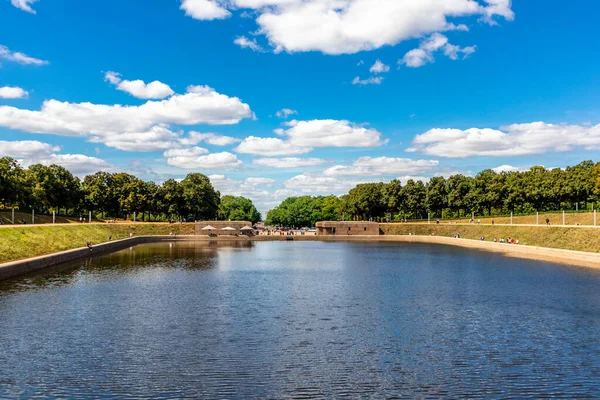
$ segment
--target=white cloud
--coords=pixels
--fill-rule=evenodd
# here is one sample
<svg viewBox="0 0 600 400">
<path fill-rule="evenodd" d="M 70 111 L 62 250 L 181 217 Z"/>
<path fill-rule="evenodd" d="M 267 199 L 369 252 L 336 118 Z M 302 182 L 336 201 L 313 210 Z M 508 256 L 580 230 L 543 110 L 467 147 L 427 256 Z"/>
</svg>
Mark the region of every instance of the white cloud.
<svg viewBox="0 0 600 400">
<path fill-rule="evenodd" d="M 402 185 L 406 185 L 409 180 L 412 180 L 416 182 L 420 181 L 424 183 L 428 183 L 429 182 L 431 178 L 429 177 L 422 176 L 418 176 L 406 175 L 407 176 L 402 176 L 395 178 L 400 181 Z"/>
<path fill-rule="evenodd" d="M 311 151 L 312 147 L 304 147 L 298 146 L 286 141 L 276 138 L 262 138 L 251 136 L 243 140 L 234 150 L 239 153 L 267 156 L 276 156 L 295 155 L 307 153 Z"/>
<path fill-rule="evenodd" d="M 262 185 L 271 186 L 274 182 L 275 184 L 275 180 L 269 178 L 259 177 L 250 177 L 245 180 L 245 182 L 249 185 L 254 186 L 258 186 Z"/>
<path fill-rule="evenodd" d="M 193 131 L 190 131 L 187 138 L 180 139 L 180 143 L 184 145 L 195 145 L 199 143 L 204 142 L 211 145 L 218 146 L 225 146 L 233 144 L 241 141 L 242 140 L 233 137 L 215 134 L 216 133 L 201 133 Z"/>
<path fill-rule="evenodd" d="M 341 180 L 334 177 L 325 176 L 314 174 L 300 174 L 284 182 L 284 185 L 286 189 L 297 191 L 304 194 L 319 194 L 323 195 L 334 194 L 341 194 L 346 193 L 360 183 L 364 181 L 346 180 Z"/>
<path fill-rule="evenodd" d="M 173 95 L 174 91 L 167 85 L 158 81 L 154 81 L 147 84 L 141 80 L 135 80 L 133 81 L 121 79 L 121 74 L 109 70 L 105 75 L 105 80 L 116 86 L 118 90 L 126 92 L 140 99 L 161 99 Z"/>
<path fill-rule="evenodd" d="M 174 140 L 176 136 L 169 131 L 169 124 L 191 125 L 202 124 L 235 124 L 244 118 L 252 118 L 253 114 L 249 106 L 236 97 L 231 97 L 221 94 L 206 86 L 190 86 L 186 94 L 178 94 L 161 101 L 148 101 L 140 106 L 104 105 L 89 103 L 73 103 L 50 100 L 45 101 L 39 111 L 35 111 L 0 105 L 0 126 L 32 133 L 43 133 L 67 136 L 78 136 L 88 138 L 94 142 L 112 144 L 124 142 L 126 138 L 134 138 L 133 142 L 138 143 L 144 139 L 144 133 L 151 139 L 163 135 L 161 140 Z"/>
<path fill-rule="evenodd" d="M 5 59 L 5 60 L 27 65 L 44 65 L 48 64 L 48 61 L 43 60 L 31 57 L 23 53 L 19 52 L 14 52 L 4 45 L 0 45 L 0 59 Z"/>
<path fill-rule="evenodd" d="M 506 172 L 523 172 L 529 170 L 529 168 L 523 167 L 518 167 L 510 165 L 502 165 L 495 168 L 492 168 L 493 171 L 497 173 Z"/>
<path fill-rule="evenodd" d="M 382 77 L 371 77 L 364 79 L 362 79 L 358 76 L 353 79 L 352 84 L 355 85 L 365 85 L 374 84 L 378 85 L 381 84 L 384 78 Z"/>
<path fill-rule="evenodd" d="M 324 175 L 329 176 L 370 176 L 393 175 L 401 174 L 412 175 L 430 172 L 437 168 L 440 163 L 436 160 L 416 160 L 404 158 L 399 158 L 379 157 L 375 158 L 369 157 L 360 157 L 350 166 L 337 165 L 325 170 Z"/>
<path fill-rule="evenodd" d="M 238 36 L 234 41 L 234 43 L 242 48 L 248 48 L 254 51 L 261 52 L 265 51 L 264 50 L 257 42 L 255 38 L 251 40 L 244 36 Z"/>
<path fill-rule="evenodd" d="M 449 20 L 456 18 L 479 17 L 492 24 L 497 15 L 508 20 L 513 19 L 510 0 L 487 0 L 483 3 L 473 0 L 387 0 L 383 1 L 363 0 L 231 0 L 227 1 L 211 0 L 184 0 L 181 7 L 190 16 L 199 20 L 227 18 L 230 14 L 229 10 L 250 9 L 257 12 L 258 33 L 264 35 L 276 52 L 285 51 L 292 53 L 297 52 L 318 51 L 328 54 L 348 54 L 376 49 L 388 45 L 394 45 L 402 41 L 438 32 L 453 30 L 466 30 L 464 25 L 456 25 Z"/>
<path fill-rule="evenodd" d="M 362 148 L 371 147 L 376 147 L 387 143 L 387 140 L 382 140 L 380 132 L 375 129 L 366 127 L 342 120 L 317 120 L 301 121 L 293 120 L 285 124 L 290 128 L 284 131 L 283 135 L 287 136 L 290 143 L 296 146 L 303 147 L 358 147 Z"/>
<path fill-rule="evenodd" d="M 4 87 L 0 87 L 0 98 L 12 99 L 27 98 L 29 94 L 28 92 L 21 88 L 17 87 L 12 87 L 6 86 Z"/>
<path fill-rule="evenodd" d="M 51 154 L 60 150 L 60 147 L 37 141 L 0 141 L 0 157 L 11 157 L 17 159 L 30 159 L 47 157 Z"/>
<path fill-rule="evenodd" d="M 32 4 L 38 1 L 39 0 L 11 0 L 11 4 L 15 7 L 16 7 L 24 11 L 34 14 L 36 14 L 36 11 L 31 8 L 31 4 Z"/>
<path fill-rule="evenodd" d="M 206 153 L 205 149 L 195 147 L 191 149 L 167 150 L 164 154 L 167 159 L 167 164 L 176 167 L 184 169 L 203 169 L 207 170 L 228 169 L 234 168 L 242 164 L 242 163 L 235 155 L 228 152 L 214 153 L 206 155 L 200 155 Z"/>
<path fill-rule="evenodd" d="M 100 171 L 105 171 L 113 169 L 112 165 L 101 159 L 80 154 L 52 154 L 49 158 L 41 160 L 39 162 L 45 165 L 50 165 L 54 164 L 62 166 L 67 169 L 73 174 L 80 177 Z"/>
<path fill-rule="evenodd" d="M 286 108 L 284 108 L 276 112 L 276 116 L 280 118 L 286 119 L 290 116 L 292 115 L 296 115 L 299 113 L 295 110 L 290 109 Z"/>
<path fill-rule="evenodd" d="M 291 157 L 287 158 L 262 158 L 253 160 L 253 164 L 259 165 L 272 168 L 293 168 L 306 167 L 317 166 L 325 164 L 327 161 L 322 159 L 316 158 L 300 158 Z"/>
<path fill-rule="evenodd" d="M 465 130 L 455 129 L 433 129 L 415 137 L 413 144 L 407 151 L 412 152 L 419 152 L 430 155 L 442 157 L 461 158 L 472 156 L 515 156 L 569 151 L 575 148 L 582 148 L 586 150 L 600 150 L 600 125 L 592 126 L 566 125 L 555 125 L 542 122 L 516 124 L 504 127 L 499 130 L 487 128 L 482 129 L 474 128 Z"/>
<path fill-rule="evenodd" d="M 109 147 L 112 147 L 123 151 L 136 152 L 149 152 L 169 149 L 179 147 L 183 139 L 180 139 L 178 134 L 170 130 L 165 126 L 157 125 L 144 132 L 133 132 L 117 133 L 109 135 L 102 135 L 90 137 L 89 141 L 95 143 L 102 143 Z"/>
<path fill-rule="evenodd" d="M 64 167 L 75 175 L 80 176 L 102 170 L 108 170 L 113 167 L 105 161 L 98 158 L 86 156 L 81 154 L 55 154 L 59 151 L 61 147 L 37 141 L 0 141 L 0 157 L 11 157 L 17 159 L 23 166 L 27 167 L 33 164 L 38 164 L 49 165 L 56 164 Z"/>
<path fill-rule="evenodd" d="M 476 51 L 476 46 L 471 46 L 463 48 L 449 43 L 447 37 L 439 33 L 434 33 L 428 38 L 422 41 L 419 48 L 411 50 L 405 54 L 405 55 L 402 59 L 398 61 L 398 64 L 405 65 L 412 68 L 418 68 L 435 61 L 434 53 L 442 49 L 446 56 L 453 60 L 458 60 L 461 53 L 463 55 L 461 59 L 465 59 Z"/>
<path fill-rule="evenodd" d="M 390 67 L 387 65 L 383 63 L 378 59 L 370 69 L 369 71 L 372 73 L 376 74 L 388 72 L 390 71 Z"/>
<path fill-rule="evenodd" d="M 199 20 L 208 20 L 228 18 L 231 14 L 229 11 L 219 5 L 217 1 L 211 0 L 182 0 L 180 9 L 184 10 L 186 15 Z"/>
<path fill-rule="evenodd" d="M 364 60 L 360 60 L 357 64 L 357 66 L 365 65 L 364 64 Z"/>
</svg>

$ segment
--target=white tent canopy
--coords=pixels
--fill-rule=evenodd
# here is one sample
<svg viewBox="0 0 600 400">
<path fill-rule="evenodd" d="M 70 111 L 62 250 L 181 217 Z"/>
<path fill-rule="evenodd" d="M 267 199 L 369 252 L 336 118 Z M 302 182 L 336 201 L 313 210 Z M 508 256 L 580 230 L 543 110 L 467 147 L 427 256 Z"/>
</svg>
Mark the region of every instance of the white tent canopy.
<svg viewBox="0 0 600 400">
<path fill-rule="evenodd" d="M 200 230 L 206 231 L 211 230 L 216 230 L 216 228 L 212 226 L 209 225 L 205 227 Z"/>
<path fill-rule="evenodd" d="M 224 227 L 226 228 L 222 228 L 221 230 L 226 231 L 234 231 L 237 229 L 230 227 Z"/>
<path fill-rule="evenodd" d="M 240 229 L 241 231 L 245 231 L 254 230 L 253 228 L 249 226 L 246 226 Z"/>
</svg>

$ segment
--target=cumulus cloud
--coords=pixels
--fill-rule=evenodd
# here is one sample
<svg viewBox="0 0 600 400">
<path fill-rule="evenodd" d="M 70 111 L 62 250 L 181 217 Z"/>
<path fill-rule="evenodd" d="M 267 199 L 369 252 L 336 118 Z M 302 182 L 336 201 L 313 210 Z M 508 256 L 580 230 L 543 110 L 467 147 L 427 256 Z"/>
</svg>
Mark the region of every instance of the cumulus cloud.
<svg viewBox="0 0 600 400">
<path fill-rule="evenodd" d="M 535 122 L 523 124 L 516 124 L 503 127 L 499 130 L 488 128 L 473 128 L 465 130 L 455 129 L 433 129 L 415 137 L 409 152 L 418 152 L 439 157 L 462 158 L 473 156 L 515 156 L 569 151 L 576 148 L 582 148 L 586 150 L 600 150 L 600 125 L 592 126 L 568 125 L 555 125 L 542 122 Z"/>
<path fill-rule="evenodd" d="M 265 51 L 264 50 L 257 42 L 255 38 L 251 40 L 244 36 L 238 36 L 234 41 L 234 43 L 242 48 L 248 48 L 254 51 L 261 52 Z"/>
<path fill-rule="evenodd" d="M 62 166 L 69 170 L 73 175 L 81 176 L 103 170 L 109 170 L 113 167 L 105 161 L 95 157 L 91 157 L 80 154 L 55 154 L 60 151 L 60 147 L 46 143 L 35 141 L 0 141 L 0 157 L 11 157 L 17 159 L 23 166 L 27 167 L 33 164 L 37 164 L 50 165 L 54 164 Z"/>
<path fill-rule="evenodd" d="M 202 169 L 207 170 L 228 169 L 232 169 L 242 164 L 242 163 L 235 155 L 228 152 L 215 153 L 204 155 L 206 153 L 206 149 L 196 147 L 189 149 L 179 149 L 169 150 L 164 153 L 164 156 L 167 157 L 167 164 L 176 167 L 184 169 Z"/>
<path fill-rule="evenodd" d="M 376 60 L 376 61 L 373 66 L 371 66 L 369 71 L 372 73 L 377 74 L 382 73 L 389 72 L 390 68 L 389 66 L 383 63 L 379 60 Z"/>
<path fill-rule="evenodd" d="M 358 76 L 353 79 L 352 84 L 355 85 L 366 85 L 373 84 L 380 85 L 382 82 L 384 78 L 382 77 L 371 77 L 364 79 L 362 79 Z"/>
<path fill-rule="evenodd" d="M 402 59 L 398 61 L 398 64 L 405 65 L 412 68 L 418 68 L 435 61 L 434 54 L 442 49 L 446 56 L 453 60 L 458 60 L 462 56 L 463 60 L 476 51 L 476 46 L 471 46 L 463 48 L 449 43 L 447 37 L 439 33 L 435 33 L 428 38 L 422 41 L 419 48 L 411 50 L 405 54 L 405 55 Z"/>
<path fill-rule="evenodd" d="M 243 140 L 234 150 L 239 153 L 267 156 L 274 156 L 295 155 L 307 153 L 311 151 L 312 147 L 306 147 L 298 146 L 287 141 L 276 138 L 262 138 L 251 136 Z"/>
<path fill-rule="evenodd" d="M 14 52 L 4 45 L 0 45 L 0 59 L 3 59 L 9 61 L 27 65 L 35 65 L 39 66 L 48 64 L 48 61 L 43 60 L 31 57 L 23 53 L 19 52 Z"/>
<path fill-rule="evenodd" d="M 287 119 L 287 118 L 292 115 L 296 115 L 299 113 L 295 110 L 293 110 L 288 108 L 284 108 L 276 112 L 276 116 L 283 119 Z"/>
<path fill-rule="evenodd" d="M 325 170 L 324 175 L 329 176 L 369 176 L 396 175 L 400 174 L 413 175 L 431 172 L 439 166 L 438 160 L 416 160 L 405 158 L 401 158 L 379 157 L 375 158 L 369 157 L 361 157 L 349 166 L 337 165 Z"/>
<path fill-rule="evenodd" d="M 289 157 L 287 158 L 262 158 L 253 160 L 253 164 L 259 165 L 272 168 L 293 168 L 306 167 L 319 166 L 328 162 L 322 159 L 316 158 L 303 158 Z"/>
<path fill-rule="evenodd" d="M 228 18 L 231 14 L 228 10 L 222 7 L 215 0 L 182 0 L 181 3 L 180 9 L 184 10 L 186 15 L 199 20 L 208 20 Z"/>
<path fill-rule="evenodd" d="M 3 87 L 0 87 L 0 98 L 11 99 L 27 98 L 29 94 L 28 92 L 21 88 L 17 87 L 12 87 L 7 86 Z"/>
<path fill-rule="evenodd" d="M 72 103 L 55 100 L 46 100 L 39 111 L 29 110 L 6 106 L 0 106 L 0 126 L 32 133 L 40 133 L 84 137 L 94 142 L 102 143 L 119 148 L 130 148 L 144 140 L 146 134 L 148 141 L 153 138 L 174 142 L 176 134 L 170 131 L 170 124 L 186 125 L 207 124 L 213 125 L 235 124 L 244 118 L 252 118 L 253 114 L 249 106 L 236 97 L 231 97 L 218 93 L 208 86 L 189 86 L 187 94 L 177 94 L 160 101 L 149 101 L 139 106 L 107 105 L 88 103 Z M 151 145 L 156 149 L 165 148 L 158 145 Z M 129 145 L 122 144 L 123 142 L 133 142 Z M 141 144 L 136 150 L 141 152 Z"/>
<path fill-rule="evenodd" d="M 497 173 L 506 172 L 523 172 L 529 170 L 529 168 L 525 167 L 518 167 L 510 165 L 502 165 L 495 168 L 492 168 L 493 171 Z"/>
<path fill-rule="evenodd" d="M 357 147 L 361 148 L 376 147 L 387 143 L 387 140 L 382 140 L 380 132 L 375 129 L 355 124 L 349 121 L 341 120 L 317 120 L 301 121 L 293 120 L 286 123 L 289 128 L 281 133 L 288 137 L 289 142 L 295 146 L 319 148 L 326 147 Z"/>
<path fill-rule="evenodd" d="M 36 14 L 36 11 L 31 8 L 31 4 L 32 4 L 38 1 L 39 0 L 11 0 L 11 4 L 15 7 L 27 12 L 34 14 Z"/>
<path fill-rule="evenodd" d="M 189 131 L 188 137 L 180 139 L 180 143 L 184 145 L 195 145 L 199 143 L 204 142 L 211 145 L 218 146 L 224 146 L 233 144 L 241 141 L 242 140 L 233 137 L 215 134 L 216 133 L 201 133 L 194 131 Z"/>
<path fill-rule="evenodd" d="M 364 183 L 363 181 L 349 180 L 341 180 L 337 178 L 328 176 L 324 176 L 316 174 L 300 174 L 284 182 L 284 187 L 287 189 L 297 191 L 303 194 L 341 194 L 346 193 L 360 183 Z"/>
<path fill-rule="evenodd" d="M 183 0 L 181 7 L 189 16 L 201 20 L 226 18 L 231 15 L 230 10 L 254 10 L 257 16 L 258 33 L 265 36 L 276 52 L 297 52 L 318 51 L 328 54 L 348 54 L 377 49 L 383 46 L 396 44 L 402 41 L 438 32 L 466 28 L 462 25 L 455 25 L 451 20 L 457 18 L 478 17 L 492 24 L 497 16 L 510 20 L 514 18 L 510 0 L 485 0 L 481 2 L 470 0 L 412 0 L 396 1 L 348 0 L 339 1 L 327 0 Z"/>
<path fill-rule="evenodd" d="M 116 86 L 118 90 L 126 92 L 140 99 L 161 99 L 173 95 L 174 91 L 167 85 L 158 81 L 154 81 L 147 84 L 141 80 L 121 80 L 121 74 L 111 71 L 105 73 L 105 80 Z"/>
</svg>

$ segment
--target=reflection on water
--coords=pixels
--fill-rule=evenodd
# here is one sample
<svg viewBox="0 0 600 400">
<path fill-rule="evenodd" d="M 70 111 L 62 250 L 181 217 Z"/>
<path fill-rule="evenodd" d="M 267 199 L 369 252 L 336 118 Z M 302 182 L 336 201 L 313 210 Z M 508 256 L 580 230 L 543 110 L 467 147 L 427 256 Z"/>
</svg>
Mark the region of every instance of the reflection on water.
<svg viewBox="0 0 600 400">
<path fill-rule="evenodd" d="M 220 243 L 178 243 L 143 245 L 109 255 L 63 265 L 47 272 L 0 283 L 0 398 L 62 397 L 73 398 L 330 398 L 334 397 L 391 398 L 600 398 L 600 274 L 595 271 L 506 258 L 499 255 L 423 245 L 298 242 Z"/>
</svg>

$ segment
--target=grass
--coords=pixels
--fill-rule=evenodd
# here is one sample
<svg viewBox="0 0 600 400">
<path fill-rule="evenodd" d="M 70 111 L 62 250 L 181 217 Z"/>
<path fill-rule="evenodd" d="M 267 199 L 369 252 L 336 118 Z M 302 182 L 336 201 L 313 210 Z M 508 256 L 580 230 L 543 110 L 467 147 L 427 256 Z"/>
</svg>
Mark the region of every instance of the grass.
<svg viewBox="0 0 600 400">
<path fill-rule="evenodd" d="M 594 226 L 594 212 L 567 212 L 565 215 L 565 225 L 569 225 Z M 547 217 L 550 221 L 551 225 L 563 225 L 563 216 L 562 212 L 556 212 L 552 213 L 539 213 L 539 225 L 545 225 Z M 537 218 L 535 214 L 532 215 L 516 216 L 513 217 L 513 224 L 518 225 L 536 225 Z M 496 217 L 479 217 L 475 216 L 475 223 L 480 218 L 482 224 L 491 224 L 492 219 L 494 219 L 496 224 L 511 224 L 510 216 Z M 462 223 L 468 223 L 470 218 L 458 219 L 442 220 L 443 223 L 453 222 Z M 598 214 L 598 222 L 600 225 L 600 214 Z"/>
<path fill-rule="evenodd" d="M 154 235 L 169 235 L 170 231 L 176 234 L 194 234 L 195 224 L 165 224 L 139 223 L 137 224 L 74 224 L 70 226 L 29 226 L 25 225 L 0 228 L 0 263 L 58 252 L 85 246 L 88 241 L 97 244 L 108 241 L 109 235 L 114 240 L 128 238 L 131 231 L 135 236 Z"/>
<path fill-rule="evenodd" d="M 519 240 L 521 245 L 526 245 L 600 253 L 600 229 L 550 226 L 544 226 L 536 227 L 515 225 L 511 226 L 472 225 L 418 224 L 381 224 L 381 230 L 388 235 L 406 235 L 410 233 L 418 235 L 431 235 L 451 237 L 457 233 L 463 238 L 476 240 L 483 236 L 486 241 L 493 241 L 494 237 L 511 237 Z"/>
<path fill-rule="evenodd" d="M 27 224 L 31 224 L 31 213 L 27 213 L 15 211 L 15 223 L 18 224 L 20 220 L 25 220 Z M 52 215 L 35 214 L 35 224 L 43 224 L 52 223 Z M 77 217 L 72 217 L 60 216 L 56 215 L 56 223 L 80 223 L 79 218 Z M 10 224 L 12 221 L 12 214 L 11 210 L 4 210 L 0 212 L 0 219 L 6 224 Z M 86 220 L 87 222 L 87 216 L 85 216 Z"/>
</svg>

